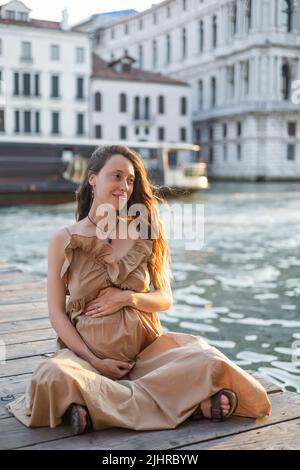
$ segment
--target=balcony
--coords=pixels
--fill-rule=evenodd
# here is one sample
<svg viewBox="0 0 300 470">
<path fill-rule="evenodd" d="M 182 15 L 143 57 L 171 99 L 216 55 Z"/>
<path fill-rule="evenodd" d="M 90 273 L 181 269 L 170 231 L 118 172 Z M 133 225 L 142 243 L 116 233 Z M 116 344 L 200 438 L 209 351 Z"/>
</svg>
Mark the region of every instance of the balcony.
<svg viewBox="0 0 300 470">
<path fill-rule="evenodd" d="M 133 116 L 132 114 L 132 122 L 134 125 L 138 125 L 149 126 L 154 125 L 155 121 L 155 116 L 153 115 L 138 115 L 134 114 Z"/>
</svg>

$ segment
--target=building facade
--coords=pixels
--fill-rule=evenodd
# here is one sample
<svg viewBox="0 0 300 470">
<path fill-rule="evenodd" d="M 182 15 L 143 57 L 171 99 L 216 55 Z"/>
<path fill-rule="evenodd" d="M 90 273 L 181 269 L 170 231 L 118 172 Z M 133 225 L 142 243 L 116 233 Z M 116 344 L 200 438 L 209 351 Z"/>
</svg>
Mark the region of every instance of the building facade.
<svg viewBox="0 0 300 470">
<path fill-rule="evenodd" d="M 114 140 L 187 142 L 191 142 L 191 126 L 189 112 L 190 96 L 191 92 L 190 87 L 187 83 L 155 73 L 134 68 L 134 59 L 126 55 L 113 62 L 106 62 L 94 53 L 93 58 L 93 73 L 91 83 L 91 110 L 93 134 L 93 138 L 102 138 L 106 140 Z"/>
<path fill-rule="evenodd" d="M 63 13 L 62 22 L 58 22 L 30 19 L 30 11 L 22 2 L 12 1 L 0 7 L 0 80 L 1 85 L 0 108 L 0 135 L 16 140 L 21 140 L 23 136 L 50 137 L 56 138 L 65 137 L 89 137 L 90 131 L 90 86 L 91 64 L 91 44 L 87 34 L 70 28 L 67 21 L 67 12 Z"/>
<path fill-rule="evenodd" d="M 145 11 L 98 29 L 94 37 L 94 51 L 104 59 L 110 61 L 127 53 L 137 60 L 137 66 L 148 71 L 159 72 L 189 83 L 192 90 L 192 96 L 189 114 L 193 130 L 193 140 L 202 146 L 202 155 L 208 164 L 210 175 L 219 178 L 274 179 L 291 179 L 300 177 L 300 101 L 299 96 L 300 76 L 300 2 L 296 0 L 167 0 Z"/>
</svg>

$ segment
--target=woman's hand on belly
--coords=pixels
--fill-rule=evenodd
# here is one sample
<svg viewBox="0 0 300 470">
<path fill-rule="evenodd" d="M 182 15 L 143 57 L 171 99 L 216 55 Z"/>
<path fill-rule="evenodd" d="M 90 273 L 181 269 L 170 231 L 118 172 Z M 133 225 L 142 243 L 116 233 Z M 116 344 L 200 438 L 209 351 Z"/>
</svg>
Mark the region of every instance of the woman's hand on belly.
<svg viewBox="0 0 300 470">
<path fill-rule="evenodd" d="M 113 314 L 118 312 L 121 309 L 130 303 L 131 296 L 132 292 L 128 290 L 124 290 L 114 287 L 107 287 L 101 291 L 97 298 L 87 303 L 85 307 L 84 314 L 95 318 Z"/>
<path fill-rule="evenodd" d="M 90 361 L 91 365 L 96 369 L 103 375 L 113 380 L 117 380 L 127 375 L 131 370 L 134 367 L 135 363 L 130 363 L 122 361 L 111 359 L 100 359 L 94 356 L 94 359 Z"/>
</svg>

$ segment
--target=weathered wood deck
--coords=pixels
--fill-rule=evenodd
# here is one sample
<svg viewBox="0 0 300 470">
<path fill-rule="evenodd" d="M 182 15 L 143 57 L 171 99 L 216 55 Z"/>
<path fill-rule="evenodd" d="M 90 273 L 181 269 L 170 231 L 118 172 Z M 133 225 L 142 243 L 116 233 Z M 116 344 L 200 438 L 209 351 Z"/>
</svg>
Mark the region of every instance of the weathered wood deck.
<svg viewBox="0 0 300 470">
<path fill-rule="evenodd" d="M 235 417 L 223 423 L 213 423 L 207 420 L 195 422 L 187 421 L 175 430 L 138 432 L 116 428 L 73 437 L 68 426 L 60 426 L 54 429 L 45 428 L 31 429 L 26 428 L 7 412 L 5 405 L 14 398 L 21 395 L 32 372 L 55 348 L 55 334 L 48 321 L 45 286 L 45 282 L 23 273 L 11 266 L 2 264 L 0 268 L 0 347 L 6 346 L 6 361 L 0 361 L 0 449 L 64 449 L 125 450 L 141 449 L 154 450 L 187 449 L 193 450 L 208 449 L 300 449 L 300 396 L 294 393 L 284 392 L 276 385 L 261 377 L 259 379 L 267 389 L 273 406 L 273 411 L 270 417 L 258 420 Z"/>
</svg>

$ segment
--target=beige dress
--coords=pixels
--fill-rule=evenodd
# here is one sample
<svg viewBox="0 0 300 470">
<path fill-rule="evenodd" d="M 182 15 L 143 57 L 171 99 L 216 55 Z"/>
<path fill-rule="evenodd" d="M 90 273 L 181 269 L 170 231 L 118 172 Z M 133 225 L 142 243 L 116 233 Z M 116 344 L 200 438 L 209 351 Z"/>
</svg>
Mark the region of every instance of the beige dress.
<svg viewBox="0 0 300 470">
<path fill-rule="evenodd" d="M 237 393 L 239 402 L 236 415 L 252 417 L 261 417 L 270 414 L 270 403 L 264 388 L 255 379 L 232 362 L 218 350 L 198 336 L 189 334 L 170 332 L 164 333 L 157 312 L 147 313 L 131 307 L 124 307 L 115 314 L 94 319 L 83 314 L 86 303 L 97 296 L 101 289 L 110 286 L 142 292 L 150 291 L 150 279 L 147 263 L 152 252 L 152 240 L 138 239 L 123 259 L 118 261 L 114 258 L 111 246 L 97 238 L 73 234 L 65 251 L 66 258 L 61 273 L 69 290 L 70 296 L 67 306 L 67 314 L 88 346 L 97 356 L 129 361 L 135 360 L 136 364 L 127 376 L 119 380 L 112 380 L 102 375 L 87 362 L 68 349 L 58 340 L 60 348 L 53 357 L 44 361 L 34 372 L 26 394 L 8 405 L 10 412 L 26 425 L 31 427 L 46 426 L 55 427 L 62 422 L 62 417 L 72 402 L 87 406 L 95 429 L 118 427 L 140 430 L 154 430 L 175 428 L 192 414 L 202 401 L 223 388 L 233 389 Z"/>
</svg>

